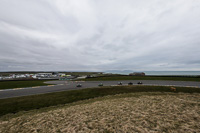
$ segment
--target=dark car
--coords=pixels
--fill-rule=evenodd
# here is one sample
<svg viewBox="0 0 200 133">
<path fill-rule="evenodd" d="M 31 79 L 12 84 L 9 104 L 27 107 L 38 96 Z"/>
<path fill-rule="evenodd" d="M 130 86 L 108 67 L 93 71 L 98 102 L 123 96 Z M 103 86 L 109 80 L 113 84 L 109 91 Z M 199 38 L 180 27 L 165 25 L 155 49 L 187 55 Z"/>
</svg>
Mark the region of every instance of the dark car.
<svg viewBox="0 0 200 133">
<path fill-rule="evenodd" d="M 138 82 L 137 84 L 144 84 L 142 82 Z"/>
<path fill-rule="evenodd" d="M 122 82 L 118 82 L 118 85 L 122 85 Z"/>
<path fill-rule="evenodd" d="M 129 82 L 128 85 L 133 85 L 133 83 L 131 82 Z"/>
<path fill-rule="evenodd" d="M 103 83 L 101 83 L 97 86 L 103 86 Z"/>
<path fill-rule="evenodd" d="M 76 88 L 77 87 L 82 87 L 82 85 L 81 84 L 77 84 Z"/>
</svg>

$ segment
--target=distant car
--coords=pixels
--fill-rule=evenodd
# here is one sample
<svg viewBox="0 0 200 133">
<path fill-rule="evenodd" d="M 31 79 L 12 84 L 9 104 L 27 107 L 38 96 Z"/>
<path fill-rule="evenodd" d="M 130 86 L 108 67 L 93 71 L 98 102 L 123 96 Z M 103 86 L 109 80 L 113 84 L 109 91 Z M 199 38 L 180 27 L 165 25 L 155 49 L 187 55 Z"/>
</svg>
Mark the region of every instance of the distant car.
<svg viewBox="0 0 200 133">
<path fill-rule="evenodd" d="M 138 82 L 137 84 L 144 84 L 142 82 Z"/>
<path fill-rule="evenodd" d="M 97 86 L 103 86 L 103 83 L 101 83 Z"/>
<path fill-rule="evenodd" d="M 128 85 L 133 85 L 133 83 L 131 82 L 129 82 Z"/>
<path fill-rule="evenodd" d="M 122 85 L 122 82 L 118 82 L 118 85 Z"/>
<path fill-rule="evenodd" d="M 81 84 L 77 84 L 76 88 L 77 87 L 82 87 L 82 85 Z"/>
</svg>

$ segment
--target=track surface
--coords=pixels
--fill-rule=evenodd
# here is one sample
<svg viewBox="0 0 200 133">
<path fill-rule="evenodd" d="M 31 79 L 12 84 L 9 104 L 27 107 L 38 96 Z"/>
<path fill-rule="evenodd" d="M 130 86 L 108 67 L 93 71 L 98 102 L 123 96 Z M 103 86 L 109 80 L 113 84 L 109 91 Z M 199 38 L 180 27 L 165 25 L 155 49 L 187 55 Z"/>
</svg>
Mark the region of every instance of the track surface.
<svg viewBox="0 0 200 133">
<path fill-rule="evenodd" d="M 200 88 L 200 82 L 184 81 L 170 81 L 152 80 L 125 80 L 127 81 L 88 81 L 84 82 L 66 81 L 49 81 L 45 83 L 55 84 L 57 84 L 56 85 L 32 87 L 26 88 L 18 88 L 12 89 L 0 90 L 0 99 L 4 99 L 7 98 L 24 96 L 31 95 L 42 94 L 46 93 L 63 91 L 70 90 L 81 89 L 85 88 L 98 87 L 99 82 L 100 83 L 103 83 L 105 87 L 106 86 L 116 85 L 119 83 L 117 82 L 122 82 L 124 86 L 125 85 L 126 85 L 130 82 L 132 82 L 134 86 L 138 84 L 136 83 L 140 81 L 143 82 L 143 85 L 150 85 L 173 86 L 177 86 L 192 87 L 196 87 Z M 82 84 L 82 87 L 76 87 L 77 84 L 80 84 L 78 83 Z"/>
</svg>

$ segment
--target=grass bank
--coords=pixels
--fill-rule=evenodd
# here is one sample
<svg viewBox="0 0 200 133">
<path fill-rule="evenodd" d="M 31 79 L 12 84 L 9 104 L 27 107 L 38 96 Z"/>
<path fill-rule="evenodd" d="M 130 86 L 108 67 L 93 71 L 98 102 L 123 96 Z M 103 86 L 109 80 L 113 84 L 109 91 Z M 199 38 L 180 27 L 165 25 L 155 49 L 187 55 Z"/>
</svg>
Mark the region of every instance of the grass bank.
<svg viewBox="0 0 200 133">
<path fill-rule="evenodd" d="M 10 113 L 16 113 L 20 111 L 25 111 L 42 108 L 52 106 L 60 105 L 64 104 L 92 98 L 105 96 L 108 95 L 112 95 L 125 93 L 144 92 L 171 92 L 173 91 L 169 88 L 171 87 L 161 86 L 119 86 L 115 87 L 103 87 L 91 88 L 79 90 L 73 90 L 69 91 L 59 92 L 44 94 L 28 96 L 4 99 L 0 99 L 0 116 Z M 200 93 L 200 89 L 198 88 L 177 87 L 176 86 L 176 91 L 175 93 L 181 92 L 190 93 Z"/>
<path fill-rule="evenodd" d="M 172 76 L 103 76 L 101 77 L 88 78 L 82 80 L 89 81 L 106 81 L 121 80 L 164 80 L 179 81 L 200 81 L 200 77 L 199 76 L 195 77 L 188 77 L 176 76 L 178 77 Z"/>
<path fill-rule="evenodd" d="M 91 99 L 64 105 L 65 106 L 58 106 L 25 112 L 22 112 L 7 119 L 0 118 L 0 132 L 11 133 L 19 133 L 39 132 L 41 133 L 58 132 L 58 133 L 63 132 L 68 133 L 77 132 L 114 133 L 119 132 L 121 133 L 126 132 L 128 133 L 137 132 L 141 133 L 146 132 L 163 133 L 161 132 L 170 133 L 170 132 L 177 133 L 185 133 L 183 132 L 191 133 L 195 133 L 200 132 L 199 124 L 200 122 L 200 117 L 199 113 L 200 107 L 200 94 L 198 93 L 191 94 L 187 93 L 151 92 L 141 92 L 139 93 L 131 93 L 108 96 Z"/>
<path fill-rule="evenodd" d="M 19 88 L 27 87 L 40 86 L 44 86 L 49 85 L 51 84 L 47 84 L 43 83 L 49 80 L 30 80 L 32 81 L 29 80 L 27 81 L 1 81 L 0 84 L 0 89 L 4 89 Z"/>
</svg>

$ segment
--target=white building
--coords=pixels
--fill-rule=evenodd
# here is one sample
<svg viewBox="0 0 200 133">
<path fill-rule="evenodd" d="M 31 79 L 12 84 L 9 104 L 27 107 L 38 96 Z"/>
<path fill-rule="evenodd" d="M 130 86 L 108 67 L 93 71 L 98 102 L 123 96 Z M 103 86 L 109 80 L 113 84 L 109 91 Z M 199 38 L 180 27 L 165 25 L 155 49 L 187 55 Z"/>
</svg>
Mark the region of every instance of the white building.
<svg viewBox="0 0 200 133">
<path fill-rule="evenodd" d="M 51 77 L 52 75 L 52 73 L 39 73 L 38 72 L 37 77 Z"/>
</svg>

